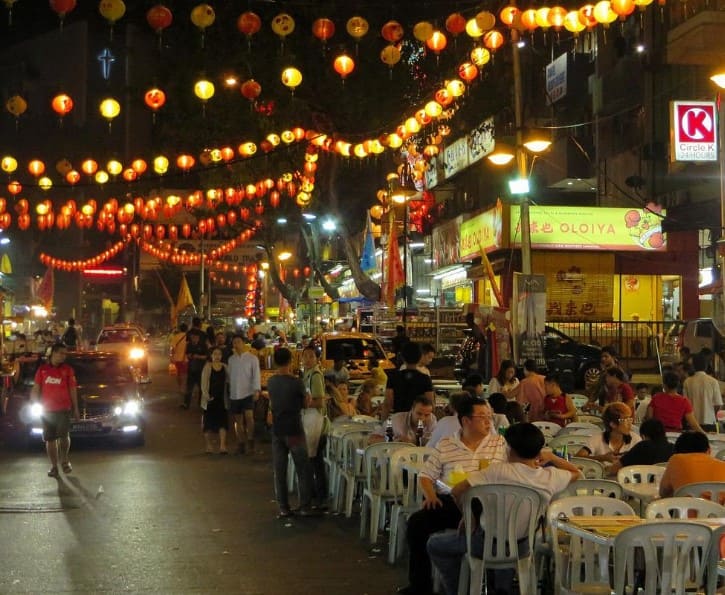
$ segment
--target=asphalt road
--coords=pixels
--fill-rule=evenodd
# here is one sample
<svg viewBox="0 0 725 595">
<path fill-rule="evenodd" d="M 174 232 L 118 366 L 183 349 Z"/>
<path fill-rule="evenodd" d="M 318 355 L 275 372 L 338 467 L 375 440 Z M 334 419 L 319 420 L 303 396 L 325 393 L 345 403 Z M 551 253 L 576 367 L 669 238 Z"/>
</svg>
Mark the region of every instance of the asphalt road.
<svg viewBox="0 0 725 595">
<path fill-rule="evenodd" d="M 46 477 L 48 465 L 44 452 L 0 451 L 0 593 L 197 593 L 377 595 L 393 593 L 405 580 L 405 563 L 393 568 L 385 563 L 386 545 L 382 543 L 379 550 L 358 539 L 358 519 L 329 515 L 316 519 L 277 520 L 273 492 L 269 443 L 261 444 L 262 452 L 251 457 L 204 455 L 199 410 L 180 411 L 173 377 L 166 376 L 166 360 L 157 355 L 152 362 L 152 380 L 147 406 L 148 422 L 146 447 L 118 449 L 109 445 L 73 444 L 71 456 L 74 472 L 57 480 Z"/>
</svg>

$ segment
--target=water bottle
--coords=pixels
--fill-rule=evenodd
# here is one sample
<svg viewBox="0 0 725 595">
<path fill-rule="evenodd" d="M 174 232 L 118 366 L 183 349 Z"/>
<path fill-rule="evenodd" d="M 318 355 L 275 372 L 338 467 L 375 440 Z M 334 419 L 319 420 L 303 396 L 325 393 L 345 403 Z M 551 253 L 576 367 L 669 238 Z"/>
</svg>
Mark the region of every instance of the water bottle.
<svg viewBox="0 0 725 595">
<path fill-rule="evenodd" d="M 385 438 L 388 443 L 394 441 L 394 437 L 392 420 L 392 416 L 389 416 L 385 424 Z"/>
<path fill-rule="evenodd" d="M 422 420 L 418 420 L 418 422 L 416 430 L 416 445 L 420 447 L 421 446 L 423 446 L 424 426 Z"/>
<path fill-rule="evenodd" d="M 565 444 L 562 449 L 561 454 L 561 458 L 562 458 L 568 461 L 570 457 L 569 456 L 568 450 L 568 446 Z"/>
</svg>

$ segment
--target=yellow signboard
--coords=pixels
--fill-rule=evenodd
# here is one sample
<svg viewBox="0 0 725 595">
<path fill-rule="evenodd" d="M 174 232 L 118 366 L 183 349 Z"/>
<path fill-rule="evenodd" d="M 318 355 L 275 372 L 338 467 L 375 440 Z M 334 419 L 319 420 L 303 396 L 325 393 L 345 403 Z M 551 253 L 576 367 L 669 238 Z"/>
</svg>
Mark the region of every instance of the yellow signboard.
<svg viewBox="0 0 725 595">
<path fill-rule="evenodd" d="M 530 222 L 531 244 L 532 248 L 589 250 L 650 251 L 666 251 L 666 238 L 661 225 L 665 212 L 659 205 L 648 204 L 645 208 L 614 208 L 566 206 L 530 206 Z M 519 205 L 511 205 L 511 244 L 516 247 L 521 245 L 520 209 Z"/>
<path fill-rule="evenodd" d="M 480 214 L 462 223 L 460 229 L 459 253 L 461 260 L 470 260 L 482 254 L 482 250 L 487 253 L 502 247 L 502 203 L 498 201 L 496 207 Z"/>
</svg>

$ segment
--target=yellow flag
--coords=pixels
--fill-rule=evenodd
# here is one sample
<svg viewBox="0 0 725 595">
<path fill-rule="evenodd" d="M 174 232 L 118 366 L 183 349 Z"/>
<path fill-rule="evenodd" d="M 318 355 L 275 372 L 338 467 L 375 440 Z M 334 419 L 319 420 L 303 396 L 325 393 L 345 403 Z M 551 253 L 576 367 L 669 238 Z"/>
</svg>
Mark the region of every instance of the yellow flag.
<svg viewBox="0 0 725 595">
<path fill-rule="evenodd" d="M 195 307 L 194 303 L 188 283 L 185 275 L 183 275 L 177 299 L 176 308 L 176 312 L 180 313 L 185 310 L 189 306 Z"/>
<path fill-rule="evenodd" d="M 12 274 L 12 267 L 11 262 L 7 254 L 3 254 L 2 258 L 0 261 L 0 272 L 7 275 Z"/>
</svg>

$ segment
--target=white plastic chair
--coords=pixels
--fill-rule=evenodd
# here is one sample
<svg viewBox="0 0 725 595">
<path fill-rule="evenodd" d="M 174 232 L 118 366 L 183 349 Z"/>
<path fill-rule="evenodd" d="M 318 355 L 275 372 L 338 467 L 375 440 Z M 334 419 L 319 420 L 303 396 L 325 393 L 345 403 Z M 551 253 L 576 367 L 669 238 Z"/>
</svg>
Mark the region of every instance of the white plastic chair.
<svg viewBox="0 0 725 595">
<path fill-rule="evenodd" d="M 594 433 L 603 431 L 602 429 L 602 425 L 589 422 L 575 421 L 577 422 L 572 422 L 567 425 L 561 430 L 563 434 L 578 433 L 584 433 L 585 431 L 589 431 Z"/>
<path fill-rule="evenodd" d="M 363 456 L 357 451 L 366 447 L 369 436 L 372 430 L 367 430 L 352 431 L 345 433 L 342 437 L 341 455 L 342 461 L 334 477 L 330 481 L 332 485 L 332 500 L 336 511 L 344 510 L 347 518 L 351 518 L 354 497 L 360 487 L 364 486 L 365 478 L 365 471 L 363 463 Z M 344 485 L 344 500 L 341 498 Z"/>
<path fill-rule="evenodd" d="M 557 435 L 557 434 L 562 428 L 560 425 L 553 422 L 545 421 L 536 421 L 532 423 L 540 429 L 541 429 L 544 434 L 548 434 L 553 437 Z"/>
<path fill-rule="evenodd" d="M 718 450 L 714 455 L 716 459 L 725 461 L 725 448 Z"/>
<path fill-rule="evenodd" d="M 654 484 L 658 486 L 666 468 L 658 465 L 630 465 L 620 469 L 617 474 L 617 482 L 626 488 L 628 484 Z M 642 513 L 644 503 L 643 498 L 638 498 L 635 496 L 630 496 L 631 499 L 638 501 L 640 513 Z"/>
<path fill-rule="evenodd" d="M 583 479 L 572 482 L 554 497 L 558 499 L 571 496 L 600 496 L 620 500 L 623 498 L 623 489 L 621 485 L 615 481 L 603 479 Z"/>
<path fill-rule="evenodd" d="M 602 462 L 590 458 L 582 457 L 570 457 L 570 462 L 580 469 L 585 479 L 603 479 L 605 474 L 605 468 Z"/>
<path fill-rule="evenodd" d="M 670 519 L 707 518 L 714 517 L 725 518 L 725 507 L 717 503 L 697 497 L 691 497 L 681 496 L 677 497 L 663 498 L 649 503 L 645 511 L 644 518 L 651 519 L 657 519 L 659 518 Z"/>
<path fill-rule="evenodd" d="M 545 507 L 541 497 L 537 491 L 523 486 L 489 484 L 471 488 L 465 494 L 463 508 L 463 516 L 466 529 L 467 552 L 461 565 L 459 585 L 459 595 L 481 595 L 486 569 L 516 568 L 521 595 L 535 595 L 537 585 L 534 559 L 534 541 L 536 529 Z M 473 518 L 472 503 L 478 499 L 483 508 L 479 524 L 483 530 L 483 559 L 472 557 L 472 540 L 481 538 L 480 534 L 474 533 L 475 523 Z M 519 539 L 528 539 L 529 552 L 525 556 L 519 552 Z"/>
<path fill-rule="evenodd" d="M 707 499 L 719 503 L 725 503 L 725 482 L 699 482 L 682 486 L 674 492 L 674 496 L 691 496 Z"/>
<path fill-rule="evenodd" d="M 597 415 L 585 414 L 579 414 L 577 417 L 578 421 L 572 423 L 589 423 L 594 425 L 602 429 L 604 428 L 604 423 L 601 417 Z"/>
<path fill-rule="evenodd" d="M 624 589 L 635 589 L 635 570 L 639 571 L 637 575 L 644 578 L 643 592 L 648 594 L 663 593 L 671 593 L 684 594 L 687 588 L 693 585 L 698 589 L 705 586 L 704 574 L 709 562 L 709 551 L 712 533 L 709 527 L 696 523 L 684 521 L 664 521 L 655 523 L 648 523 L 624 529 L 614 538 L 614 592 L 619 595 L 628 592 Z"/>
<path fill-rule="evenodd" d="M 366 479 L 361 502 L 360 536 L 362 540 L 369 530 L 369 543 L 374 544 L 377 540 L 378 530 L 385 525 L 386 511 L 387 504 L 396 501 L 397 497 L 393 490 L 390 456 L 397 449 L 409 447 L 409 443 L 397 442 L 381 442 L 368 446 L 365 450 L 364 458 L 365 474 Z"/>
<path fill-rule="evenodd" d="M 719 577 L 725 577 L 725 561 L 721 559 L 720 544 L 722 539 L 725 538 L 725 524 L 713 530 L 712 535 L 707 571 L 707 580 L 708 578 L 706 593 L 716 593 L 718 580 Z"/>
<path fill-rule="evenodd" d="M 401 497 L 392 506 L 390 516 L 390 528 L 388 554 L 388 562 L 393 565 L 404 551 L 407 522 L 410 515 L 421 509 L 423 498 L 423 492 L 419 484 L 419 474 L 423 467 L 425 461 L 436 449 L 421 447 L 410 447 L 397 450 L 391 454 L 391 471 L 393 475 L 394 492 Z M 405 476 L 404 472 L 407 468 L 407 481 L 404 481 Z"/>
<path fill-rule="evenodd" d="M 604 547 L 599 548 L 595 544 L 581 540 L 559 531 L 553 521 L 562 515 L 566 517 L 587 516 L 604 516 L 635 515 L 634 510 L 624 501 L 603 496 L 587 496 L 575 495 L 570 497 L 560 498 L 550 503 L 547 514 L 547 522 L 550 548 L 553 553 L 555 578 L 554 579 L 555 593 L 609 592 L 608 568 L 609 550 Z"/>
</svg>

